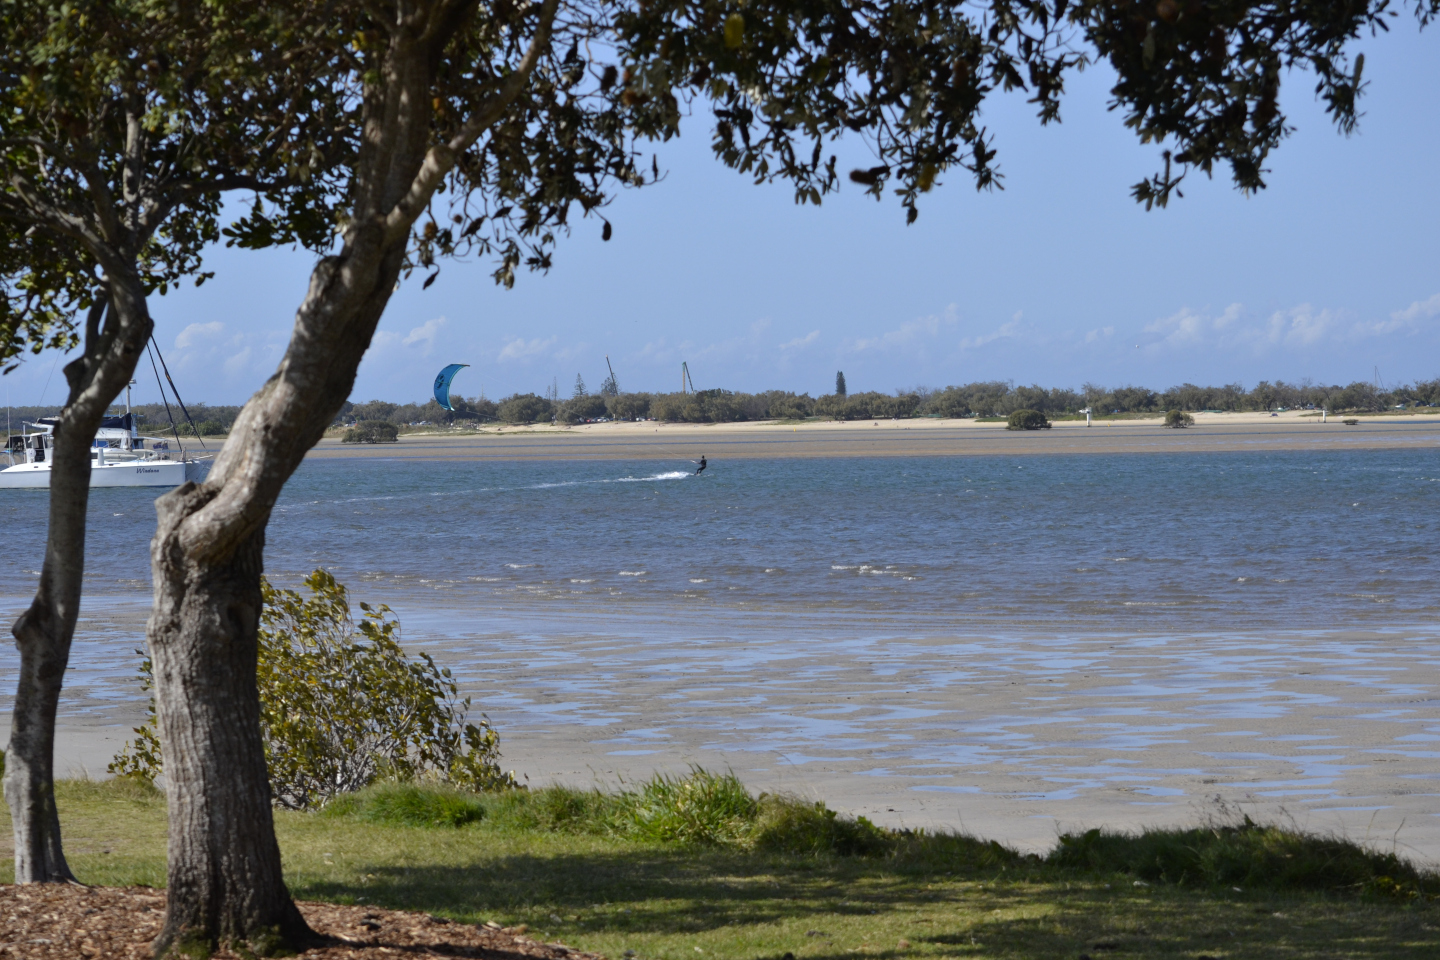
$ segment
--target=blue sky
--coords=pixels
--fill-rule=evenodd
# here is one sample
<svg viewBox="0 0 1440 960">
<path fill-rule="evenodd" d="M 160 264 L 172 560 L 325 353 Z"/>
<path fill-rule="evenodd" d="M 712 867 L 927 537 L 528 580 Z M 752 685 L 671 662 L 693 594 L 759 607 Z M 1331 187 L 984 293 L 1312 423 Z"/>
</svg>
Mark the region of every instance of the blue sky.
<svg viewBox="0 0 1440 960">
<path fill-rule="evenodd" d="M 392 300 L 351 399 L 422 400 L 437 369 L 449 362 L 469 363 L 453 386 L 460 395 L 541 392 L 555 380 L 567 396 L 577 373 L 598 388 L 608 355 L 625 390 L 678 390 L 680 362 L 688 361 L 696 386 L 829 392 L 841 368 L 852 392 L 995 379 L 1054 386 L 1244 382 L 1271 379 L 1347 382 L 1380 376 L 1386 383 L 1440 377 L 1440 110 L 1440 29 L 1421 33 L 1404 17 L 1390 35 L 1361 42 L 1370 86 L 1358 135 L 1338 135 L 1313 98 L 1311 77 L 1289 75 L 1283 100 L 1297 131 L 1270 160 L 1269 190 L 1244 198 L 1223 177 L 1192 179 L 1168 210 L 1146 212 L 1129 198 L 1129 187 L 1156 169 L 1158 149 L 1140 145 L 1107 108 L 1108 70 L 1096 67 L 1072 81 L 1062 124 L 1041 130 L 1020 96 L 994 100 L 982 120 L 996 133 L 1006 190 L 979 194 L 958 172 L 925 198 L 918 223 L 907 228 L 898 203 L 877 203 L 850 184 L 821 208 L 795 206 L 785 186 L 757 187 L 711 158 L 703 121 L 658 151 L 666 182 L 621 196 L 607 212 L 615 237 L 604 244 L 599 221 L 579 221 L 548 275 L 523 274 L 511 292 L 493 286 L 489 263 L 449 264 L 429 291 L 409 282 Z M 217 250 L 207 262 L 215 280 L 153 301 L 158 338 L 187 402 L 242 403 L 276 367 L 312 264 L 305 252 Z M 64 381 L 51 354 L 32 358 L 6 379 L 13 404 L 58 403 Z M 148 368 L 137 378 L 136 401 L 159 399 Z"/>
</svg>

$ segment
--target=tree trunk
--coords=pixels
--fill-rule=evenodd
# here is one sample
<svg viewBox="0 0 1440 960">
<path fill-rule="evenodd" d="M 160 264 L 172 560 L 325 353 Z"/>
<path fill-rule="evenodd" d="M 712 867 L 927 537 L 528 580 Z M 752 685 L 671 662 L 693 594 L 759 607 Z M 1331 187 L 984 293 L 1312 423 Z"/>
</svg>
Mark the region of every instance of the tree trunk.
<svg viewBox="0 0 1440 960">
<path fill-rule="evenodd" d="M 313 938 L 284 885 L 261 734 L 256 676 L 264 529 L 282 486 L 320 437 L 350 392 L 358 365 L 399 274 L 404 245 L 386 252 L 381 265 L 374 265 L 375 244 L 360 243 L 360 248 L 318 265 L 281 370 L 245 405 L 204 485 L 187 483 L 157 500 L 158 526 L 151 548 L 154 606 L 148 628 L 169 810 L 168 892 L 166 924 L 154 944 L 156 956 L 185 951 L 200 954 L 224 943 L 242 944 L 259 955 L 301 948 Z M 314 349 L 317 338 L 330 349 Z"/>
<path fill-rule="evenodd" d="M 156 952 L 206 952 L 218 943 L 243 944 L 261 956 L 304 943 L 311 935 L 283 883 L 262 741 L 256 680 L 257 628 L 262 605 L 260 583 L 264 535 L 262 527 L 222 562 L 195 566 L 172 554 L 174 527 L 209 497 L 204 489 L 190 485 L 158 501 L 159 522 L 154 551 L 155 603 L 149 629 L 170 813 L 168 908 L 165 933 L 156 942 Z"/>
<path fill-rule="evenodd" d="M 262 552 L 266 524 L 286 482 L 320 438 L 352 390 L 356 372 L 401 273 L 411 228 L 458 155 L 484 127 L 478 120 L 468 142 L 431 147 L 432 83 L 451 30 L 474 4 L 419 4 L 395 29 L 376 81 L 367 81 L 363 99 L 364 130 L 355 167 L 353 215 L 339 253 L 318 262 L 279 369 L 244 406 L 204 485 L 187 484 L 157 500 L 159 522 L 151 550 L 156 605 L 148 628 L 170 814 L 167 920 L 154 946 L 158 957 L 179 948 L 198 953 L 226 941 L 246 943 L 256 954 L 297 948 L 310 934 L 284 887 L 260 731 L 256 667 Z M 518 94 L 548 38 L 559 0 L 546 0 L 531 51 L 483 116 L 491 124 Z"/>
<path fill-rule="evenodd" d="M 99 322 L 107 307 L 104 298 L 93 307 L 87 320 L 85 353 L 65 369 L 71 392 L 56 426 L 51 468 L 47 540 L 39 587 L 31 605 L 12 627 L 21 659 L 4 780 L 4 792 L 13 822 L 16 883 L 76 881 L 64 857 L 53 785 L 55 720 L 81 599 L 91 462 L 91 446 L 106 409 L 130 379 L 152 326 L 142 293 L 137 301 L 130 291 L 120 291 L 102 329 Z"/>
</svg>

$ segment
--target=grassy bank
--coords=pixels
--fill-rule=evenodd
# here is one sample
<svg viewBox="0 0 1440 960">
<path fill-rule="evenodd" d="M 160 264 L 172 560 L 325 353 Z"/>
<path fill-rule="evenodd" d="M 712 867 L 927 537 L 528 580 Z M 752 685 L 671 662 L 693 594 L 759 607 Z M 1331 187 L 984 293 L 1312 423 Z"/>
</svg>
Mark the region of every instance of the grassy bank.
<svg viewBox="0 0 1440 960">
<path fill-rule="evenodd" d="M 1440 877 L 1350 844 L 1245 824 L 1126 837 L 1089 834 L 1073 838 L 1044 860 L 962 836 L 908 834 L 880 830 L 798 801 L 751 796 L 727 777 L 654 782 L 623 795 L 549 790 L 480 797 L 400 787 L 370 791 L 317 814 L 276 814 L 287 874 L 296 897 L 426 911 L 463 920 L 528 925 L 532 935 L 622 959 L 630 951 L 643 960 L 697 960 L 702 957 L 820 960 L 853 956 L 880 958 L 1221 957 L 1433 957 L 1440 937 Z M 141 785 L 66 782 L 57 790 L 72 864 L 84 882 L 164 884 L 164 803 Z"/>
</svg>

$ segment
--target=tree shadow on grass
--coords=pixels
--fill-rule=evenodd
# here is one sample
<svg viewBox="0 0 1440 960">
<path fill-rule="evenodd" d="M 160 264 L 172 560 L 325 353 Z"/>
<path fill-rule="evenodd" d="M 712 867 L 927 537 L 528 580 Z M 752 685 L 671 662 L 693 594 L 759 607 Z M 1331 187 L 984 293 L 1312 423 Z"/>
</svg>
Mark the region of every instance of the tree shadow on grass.
<svg viewBox="0 0 1440 960">
<path fill-rule="evenodd" d="M 1236 895 L 1159 885 L 1141 891 L 1056 883 L 1053 871 L 1036 868 L 967 870 L 946 876 L 881 859 L 779 857 L 729 852 L 649 849 L 504 856 L 453 866 L 379 864 L 362 869 L 360 885 L 298 875 L 291 882 L 297 896 L 444 914 L 467 921 L 527 922 L 551 937 L 582 941 L 589 936 L 700 936 L 744 929 L 763 930 L 764 948 L 747 951 L 761 960 L 779 960 L 789 951 L 804 960 L 855 960 L 855 949 L 802 933 L 807 927 L 844 926 L 871 917 L 888 931 L 926 911 L 935 925 L 906 934 L 913 947 L 891 950 L 895 938 L 863 948 L 865 960 L 904 960 L 915 957 L 1184 957 L 1434 957 L 1435 909 L 1426 906 L 1409 910 L 1317 895 Z"/>
</svg>

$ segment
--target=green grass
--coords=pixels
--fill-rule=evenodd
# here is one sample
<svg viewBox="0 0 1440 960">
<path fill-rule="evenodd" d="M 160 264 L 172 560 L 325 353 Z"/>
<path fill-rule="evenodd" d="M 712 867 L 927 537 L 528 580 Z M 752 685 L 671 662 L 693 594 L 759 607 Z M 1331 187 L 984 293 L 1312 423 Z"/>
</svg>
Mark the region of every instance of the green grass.
<svg viewBox="0 0 1440 960">
<path fill-rule="evenodd" d="M 689 777 L 655 779 L 620 793 L 551 789 L 476 796 L 440 789 L 382 786 L 345 799 L 321 814 L 276 813 L 289 886 L 297 897 L 422 910 L 468 922 L 528 923 L 532 935 L 619 958 L 631 950 L 642 960 L 780 960 L 788 952 L 798 960 L 1101 957 L 1128 958 L 1429 958 L 1440 935 L 1440 878 L 1381 851 L 1248 822 L 1123 836 L 1095 831 L 1069 838 L 1048 858 L 1029 856 L 966 836 L 886 831 L 797 799 L 749 795 L 734 778 L 695 772 Z M 143 785 L 70 781 L 56 787 L 72 865 L 86 883 L 163 885 L 164 799 Z"/>
</svg>

